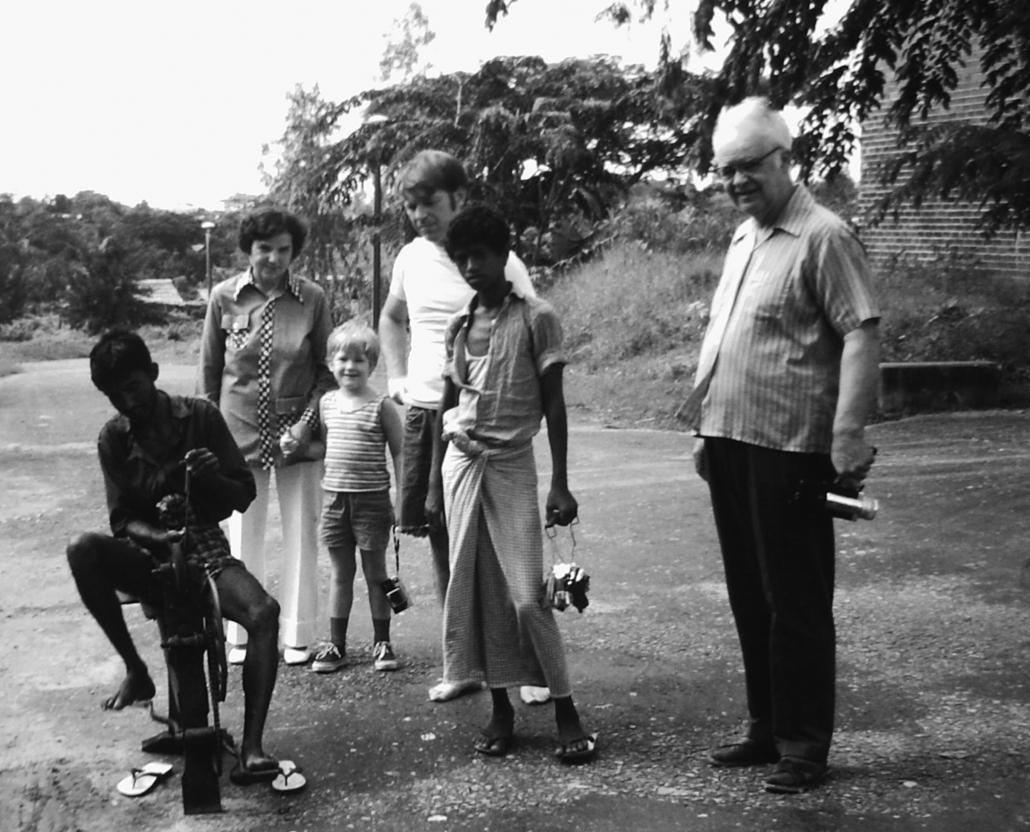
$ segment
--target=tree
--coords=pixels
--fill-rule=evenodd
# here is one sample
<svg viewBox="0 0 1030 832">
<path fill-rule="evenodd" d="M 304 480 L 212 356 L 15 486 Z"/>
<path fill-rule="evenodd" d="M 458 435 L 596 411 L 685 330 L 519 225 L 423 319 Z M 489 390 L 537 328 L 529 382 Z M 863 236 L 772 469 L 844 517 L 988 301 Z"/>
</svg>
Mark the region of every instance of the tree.
<svg viewBox="0 0 1030 832">
<path fill-rule="evenodd" d="M 409 5 L 407 13 L 402 19 L 394 21 L 393 29 L 396 34 L 395 39 L 388 40 L 380 61 L 380 72 L 382 80 L 387 81 L 392 79 L 407 80 L 414 76 L 421 62 L 420 51 L 430 44 L 436 36 L 429 26 L 429 21 L 419 3 L 414 2 Z"/>
<path fill-rule="evenodd" d="M 729 49 L 703 103 L 703 123 L 709 130 L 721 106 L 752 94 L 767 94 L 777 107 L 792 103 L 807 109 L 797 150 L 804 172 L 831 176 L 842 170 L 856 143 L 855 127 L 881 105 L 888 73 L 899 85 L 900 94 L 887 111 L 888 120 L 900 130 L 897 158 L 881 172 L 886 181 L 900 184 L 880 207 L 933 194 L 979 200 L 988 208 L 983 216 L 987 230 L 1030 228 L 1030 13 L 1027 0 L 852 0 L 836 26 L 821 28 L 828 0 L 699 0 L 693 15 L 694 37 L 702 49 L 714 50 L 715 21 L 723 20 L 732 30 Z M 929 130 L 918 123 L 933 108 L 947 107 L 958 80 L 957 69 L 970 60 L 978 60 L 986 81 L 989 124 L 981 127 L 957 126 Z M 647 18 L 670 10 L 668 0 L 660 7 L 656 0 L 617 0 L 606 11 L 615 24 L 629 22 L 635 14 Z M 488 27 L 494 25 L 516 0 L 490 0 L 486 6 Z M 663 39 L 660 55 L 667 74 L 682 72 L 682 64 Z M 704 150 L 699 157 L 705 168 L 710 158 Z"/>
<path fill-rule="evenodd" d="M 415 77 L 405 83 L 367 91 L 339 104 L 324 101 L 316 94 L 297 90 L 283 144 L 283 159 L 273 179 L 273 191 L 307 212 L 358 206 L 375 169 L 385 170 L 387 186 L 398 167 L 419 150 L 432 147 L 446 150 L 463 159 L 474 180 L 473 197 L 490 200 L 510 218 L 518 233 L 532 228 L 538 241 L 560 228 L 580 224 L 590 232 L 620 200 L 626 189 L 649 173 L 678 169 L 691 158 L 699 134 L 692 114 L 700 94 L 687 82 L 671 97 L 655 96 L 656 75 L 636 66 L 624 67 L 614 58 L 600 57 L 549 64 L 538 57 L 503 57 L 486 62 L 477 72 Z M 343 124 L 360 112 L 364 122 L 338 139 Z M 384 232 L 402 228 L 399 214 L 388 212 Z"/>
</svg>

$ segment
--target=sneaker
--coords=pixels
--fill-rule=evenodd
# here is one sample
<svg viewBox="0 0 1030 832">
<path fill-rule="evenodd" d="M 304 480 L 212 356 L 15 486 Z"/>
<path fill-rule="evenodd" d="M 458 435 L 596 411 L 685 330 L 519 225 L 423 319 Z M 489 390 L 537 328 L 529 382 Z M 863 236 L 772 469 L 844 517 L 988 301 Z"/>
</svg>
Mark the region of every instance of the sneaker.
<svg viewBox="0 0 1030 832">
<path fill-rule="evenodd" d="M 227 662 L 232 665 L 242 665 L 246 658 L 246 646 L 233 646 L 228 650 L 227 657 Z"/>
<path fill-rule="evenodd" d="M 285 663 L 292 666 L 305 665 L 311 658 L 311 652 L 305 645 L 298 647 L 286 647 L 283 654 Z"/>
<path fill-rule="evenodd" d="M 331 673 L 340 669 L 346 665 L 346 659 L 343 651 L 333 643 L 328 643 L 321 648 L 315 655 L 311 668 L 313 672 L 320 673 Z"/>
<path fill-rule="evenodd" d="M 390 642 L 383 642 L 375 643 L 373 650 L 373 665 L 375 670 L 380 671 L 392 671 L 398 669 L 399 665 L 391 646 Z"/>
</svg>

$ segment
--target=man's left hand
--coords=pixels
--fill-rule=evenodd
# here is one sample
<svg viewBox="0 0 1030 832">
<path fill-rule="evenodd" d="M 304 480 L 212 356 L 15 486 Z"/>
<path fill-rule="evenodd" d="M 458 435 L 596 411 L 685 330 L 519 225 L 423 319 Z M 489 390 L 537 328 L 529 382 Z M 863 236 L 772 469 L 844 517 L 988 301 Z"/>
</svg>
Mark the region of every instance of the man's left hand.
<svg viewBox="0 0 1030 832">
<path fill-rule="evenodd" d="M 572 494 L 566 489 L 552 487 L 546 501 L 545 525 L 550 526 L 556 525 L 567 526 L 578 516 L 578 504 Z"/>
<path fill-rule="evenodd" d="M 866 477 L 874 460 L 875 450 L 865 441 L 863 432 L 849 432 L 834 435 L 831 448 L 831 460 L 838 477 L 838 481 L 843 487 L 857 491 Z"/>
<path fill-rule="evenodd" d="M 197 448 L 188 451 L 185 457 L 186 469 L 190 477 L 198 479 L 203 479 L 217 474 L 220 469 L 220 462 L 213 452 L 206 448 Z"/>
</svg>

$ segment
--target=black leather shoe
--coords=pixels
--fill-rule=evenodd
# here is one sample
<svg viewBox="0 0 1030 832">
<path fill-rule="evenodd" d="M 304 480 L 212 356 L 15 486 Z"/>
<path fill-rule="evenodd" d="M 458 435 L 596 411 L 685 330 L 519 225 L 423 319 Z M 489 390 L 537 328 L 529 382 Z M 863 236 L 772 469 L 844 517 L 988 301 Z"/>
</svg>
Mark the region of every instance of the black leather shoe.
<svg viewBox="0 0 1030 832">
<path fill-rule="evenodd" d="M 721 746 L 709 751 L 709 761 L 713 766 L 728 767 L 736 767 L 762 765 L 777 762 L 780 758 L 773 742 L 748 738 L 739 742 Z"/>
<path fill-rule="evenodd" d="M 769 792 L 783 794 L 798 794 L 816 787 L 822 783 L 827 773 L 827 766 L 823 763 L 796 758 L 785 757 L 779 761 L 774 770 L 765 780 L 765 789 Z"/>
</svg>

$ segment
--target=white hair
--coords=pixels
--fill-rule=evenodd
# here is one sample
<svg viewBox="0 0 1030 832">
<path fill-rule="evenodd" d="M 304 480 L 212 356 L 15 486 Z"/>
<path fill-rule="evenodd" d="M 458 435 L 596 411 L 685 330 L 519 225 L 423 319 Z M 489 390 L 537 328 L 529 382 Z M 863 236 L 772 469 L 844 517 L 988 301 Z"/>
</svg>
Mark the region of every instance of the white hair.
<svg viewBox="0 0 1030 832">
<path fill-rule="evenodd" d="M 755 138 L 760 137 L 768 141 L 772 147 L 790 150 L 792 143 L 790 130 L 781 112 L 773 108 L 765 97 L 749 97 L 735 105 L 725 108 L 719 115 L 712 135 L 712 145 L 716 155 L 729 145 L 748 137 Z"/>
</svg>

